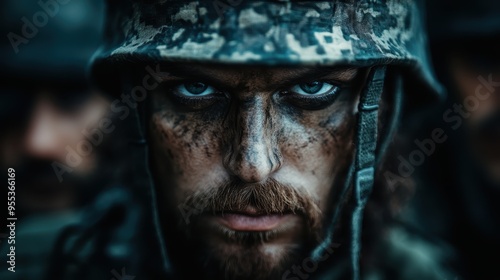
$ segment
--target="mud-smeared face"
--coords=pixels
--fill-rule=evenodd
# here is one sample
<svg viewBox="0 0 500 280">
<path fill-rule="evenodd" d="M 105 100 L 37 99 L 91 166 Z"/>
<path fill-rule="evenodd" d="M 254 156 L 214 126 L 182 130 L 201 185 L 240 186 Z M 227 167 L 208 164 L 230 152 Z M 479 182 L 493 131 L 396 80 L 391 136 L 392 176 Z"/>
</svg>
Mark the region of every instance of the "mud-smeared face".
<svg viewBox="0 0 500 280">
<path fill-rule="evenodd" d="M 200 245 L 195 253 L 205 264 L 213 264 L 217 271 L 229 278 L 242 278 L 260 279 L 279 276 L 294 263 L 301 251 L 316 243 L 321 233 L 322 216 L 334 207 L 328 203 L 332 192 L 339 191 L 353 156 L 356 115 L 358 99 L 366 75 L 364 70 L 349 68 L 280 68 L 192 65 L 175 67 L 161 78 L 163 82 L 151 95 L 149 107 L 149 127 L 151 163 L 163 211 L 174 211 L 178 228 L 192 242 Z M 164 221 L 163 227 L 171 229 L 174 222 Z"/>
</svg>

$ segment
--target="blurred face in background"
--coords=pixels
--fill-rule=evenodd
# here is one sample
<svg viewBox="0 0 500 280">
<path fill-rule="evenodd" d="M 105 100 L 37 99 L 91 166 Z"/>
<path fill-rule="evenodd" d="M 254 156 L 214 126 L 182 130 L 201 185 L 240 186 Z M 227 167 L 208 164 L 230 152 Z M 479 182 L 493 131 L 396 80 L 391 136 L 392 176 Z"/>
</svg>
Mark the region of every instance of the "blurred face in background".
<svg viewBox="0 0 500 280">
<path fill-rule="evenodd" d="M 26 214 L 34 212 L 63 210 L 70 208 L 76 204 L 78 189 L 91 179 L 96 170 L 97 158 L 95 150 L 87 156 L 82 156 L 79 164 L 72 167 L 68 166 L 67 159 L 68 147 L 75 149 L 78 142 L 84 139 L 83 129 L 91 130 L 106 113 L 108 102 L 96 93 L 83 88 L 45 85 L 22 88 L 26 85 L 16 85 L 11 87 L 4 87 L 0 96 L 5 104 L 9 104 L 10 108 L 6 108 L 2 114 L 2 124 L 4 128 L 0 137 L 1 165 L 5 168 L 12 168 L 16 169 L 17 185 L 17 196 L 16 203 L 20 212 Z M 63 174 L 60 182 L 52 165 L 55 161 L 73 170 Z"/>
<path fill-rule="evenodd" d="M 500 43 L 496 40 L 490 40 L 493 38 L 472 40 L 463 49 L 452 52 L 448 59 L 449 63 L 449 71 L 454 88 L 457 99 L 467 109 L 464 115 L 465 127 L 468 132 L 468 139 L 472 145 L 473 152 L 477 159 L 484 167 L 494 182 L 500 183 L 500 51 Z"/>
</svg>

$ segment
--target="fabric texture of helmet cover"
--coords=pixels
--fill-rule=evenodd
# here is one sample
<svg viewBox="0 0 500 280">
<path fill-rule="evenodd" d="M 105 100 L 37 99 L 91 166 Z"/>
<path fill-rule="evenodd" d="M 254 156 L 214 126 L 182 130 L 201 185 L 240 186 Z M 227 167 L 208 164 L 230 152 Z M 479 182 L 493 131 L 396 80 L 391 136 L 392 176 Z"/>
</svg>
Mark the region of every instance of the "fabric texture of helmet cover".
<svg viewBox="0 0 500 280">
<path fill-rule="evenodd" d="M 314 1 L 245 1 L 241 0 L 221 1 L 181 1 L 163 0 L 123 1 L 109 0 L 104 43 L 94 57 L 92 65 L 93 76 L 98 83 L 110 78 L 110 71 L 108 67 L 137 59 L 143 61 L 188 61 L 245 64 L 284 65 L 340 65 L 369 66 L 381 64 L 405 66 L 408 79 L 417 83 L 420 92 L 440 92 L 440 86 L 435 82 L 427 55 L 427 39 L 423 30 L 423 23 L 418 5 L 412 0 Z"/>
</svg>

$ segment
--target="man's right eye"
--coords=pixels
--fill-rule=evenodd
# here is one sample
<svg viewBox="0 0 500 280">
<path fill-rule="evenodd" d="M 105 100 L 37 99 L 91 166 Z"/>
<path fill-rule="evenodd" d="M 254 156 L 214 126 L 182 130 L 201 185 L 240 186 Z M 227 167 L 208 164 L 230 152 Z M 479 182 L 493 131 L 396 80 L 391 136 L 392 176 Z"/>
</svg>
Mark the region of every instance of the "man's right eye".
<svg viewBox="0 0 500 280">
<path fill-rule="evenodd" d="M 213 95 L 213 94 L 217 93 L 217 90 L 211 86 L 201 82 L 187 82 L 179 85 L 174 88 L 178 94 L 182 95 L 186 97 L 196 97 Z"/>
<path fill-rule="evenodd" d="M 202 82 L 196 81 L 183 81 L 174 84 L 170 86 L 166 85 L 170 94 L 170 98 L 175 102 L 183 106 L 184 109 L 193 110 L 199 110 L 207 108 L 214 104 L 223 100 L 225 100 L 226 96 L 223 92 L 208 84 Z"/>
</svg>

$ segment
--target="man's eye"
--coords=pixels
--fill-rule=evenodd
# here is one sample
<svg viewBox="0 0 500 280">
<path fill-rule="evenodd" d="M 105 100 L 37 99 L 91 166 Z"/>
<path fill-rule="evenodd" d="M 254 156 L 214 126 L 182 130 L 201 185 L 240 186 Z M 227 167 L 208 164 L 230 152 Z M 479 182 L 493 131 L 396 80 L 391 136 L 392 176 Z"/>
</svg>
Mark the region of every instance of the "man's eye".
<svg viewBox="0 0 500 280">
<path fill-rule="evenodd" d="M 322 95 L 327 93 L 337 88 L 336 86 L 328 83 L 316 81 L 311 82 L 298 84 L 292 87 L 290 90 L 294 93 L 301 95 L 311 96 L 312 95 Z"/>
<path fill-rule="evenodd" d="M 205 109 L 216 103 L 222 103 L 226 99 L 226 95 L 221 91 L 205 83 L 196 81 L 183 81 L 183 82 L 170 85 L 166 84 L 166 90 L 173 94 L 169 94 L 171 100 L 178 104 L 183 106 L 178 108 L 181 108 L 188 110 L 198 110 Z"/>
<path fill-rule="evenodd" d="M 216 89 L 204 83 L 200 82 L 187 82 L 182 84 L 181 84 L 176 87 L 178 93 L 185 96 L 190 97 L 206 96 L 209 95 L 213 94 L 217 92 Z"/>
<path fill-rule="evenodd" d="M 297 84 L 287 90 L 281 91 L 280 94 L 281 98 L 290 104 L 302 109 L 311 110 L 317 110 L 325 108 L 332 104 L 335 100 L 341 87 L 335 85 L 330 83 L 317 81 L 310 82 Z"/>
</svg>

